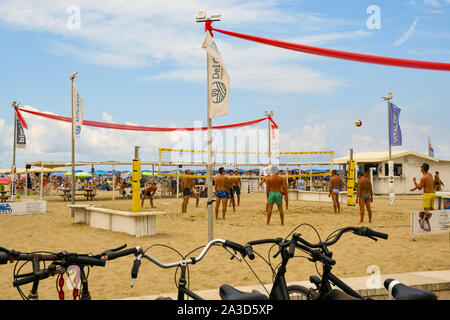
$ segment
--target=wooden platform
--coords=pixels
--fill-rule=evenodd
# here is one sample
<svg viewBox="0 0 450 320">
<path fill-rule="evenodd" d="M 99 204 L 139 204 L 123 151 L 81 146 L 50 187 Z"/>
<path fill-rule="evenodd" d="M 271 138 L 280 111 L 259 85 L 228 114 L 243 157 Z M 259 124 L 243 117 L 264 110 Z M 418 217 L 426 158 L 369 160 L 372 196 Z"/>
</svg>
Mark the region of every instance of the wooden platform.
<svg viewBox="0 0 450 320">
<path fill-rule="evenodd" d="M 74 213 L 75 223 L 81 223 L 86 224 L 92 227 L 107 230 L 118 232 L 124 232 L 137 237 L 148 236 L 156 234 L 156 216 L 161 215 L 166 215 L 166 212 L 129 212 L 103 208 L 92 205 L 68 205 L 69 208 L 74 208 Z"/>
</svg>

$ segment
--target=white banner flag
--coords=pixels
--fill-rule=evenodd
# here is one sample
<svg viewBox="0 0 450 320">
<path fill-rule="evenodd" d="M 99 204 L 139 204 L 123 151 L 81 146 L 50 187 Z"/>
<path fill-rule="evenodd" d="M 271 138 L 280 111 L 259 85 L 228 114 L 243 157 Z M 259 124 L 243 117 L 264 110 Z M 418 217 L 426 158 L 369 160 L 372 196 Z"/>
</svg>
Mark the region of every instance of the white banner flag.
<svg viewBox="0 0 450 320">
<path fill-rule="evenodd" d="M 19 148 L 25 148 L 26 146 L 26 139 L 24 130 L 22 125 L 19 119 L 16 119 L 17 127 L 16 143 L 16 147 Z"/>
<path fill-rule="evenodd" d="M 208 52 L 208 64 L 209 68 L 208 73 L 209 78 L 208 81 L 208 104 L 209 108 L 208 113 L 209 119 L 228 114 L 230 86 L 230 78 L 224 65 L 217 47 L 210 34 L 210 32 L 206 32 L 205 38 L 202 47 Z"/>
<path fill-rule="evenodd" d="M 83 100 L 81 97 L 75 84 L 73 84 L 73 119 L 72 118 L 73 124 L 73 130 L 74 138 L 79 138 L 81 133 L 83 118 Z"/>
<path fill-rule="evenodd" d="M 280 149 L 279 130 L 275 125 L 272 124 L 270 125 L 271 129 L 271 141 L 270 139 L 271 145 L 271 163 L 275 164 L 279 164 L 280 156 L 279 157 Z"/>
</svg>

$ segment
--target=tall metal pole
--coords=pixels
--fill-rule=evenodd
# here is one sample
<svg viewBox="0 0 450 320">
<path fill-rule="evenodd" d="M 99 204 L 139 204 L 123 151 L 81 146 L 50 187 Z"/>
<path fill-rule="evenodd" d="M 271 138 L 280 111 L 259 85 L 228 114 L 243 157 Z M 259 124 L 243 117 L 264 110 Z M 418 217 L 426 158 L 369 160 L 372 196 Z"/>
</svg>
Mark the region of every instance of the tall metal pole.
<svg viewBox="0 0 450 320">
<path fill-rule="evenodd" d="M 387 100 L 388 118 L 388 134 L 389 142 L 388 140 L 389 146 L 389 160 L 392 160 L 391 147 L 391 129 L 390 131 L 391 123 L 390 105 L 390 102 L 391 98 L 389 97 L 385 100 Z"/>
<path fill-rule="evenodd" d="M 17 133 L 17 115 L 15 109 L 14 110 L 14 128 L 13 149 L 13 161 L 11 169 L 11 187 L 10 194 L 11 202 L 15 202 L 15 181 L 16 161 L 16 153 Z M 15 100 L 12 104 L 13 108 L 17 106 Z"/>
<path fill-rule="evenodd" d="M 388 190 L 389 194 L 390 204 L 393 205 L 395 201 L 394 180 L 394 165 L 392 161 L 391 142 L 391 110 L 390 101 L 393 97 L 392 93 L 390 91 L 387 97 L 382 97 L 383 99 L 387 101 L 388 119 L 388 136 L 389 142 L 388 140 L 389 150 L 388 172 Z"/>
<path fill-rule="evenodd" d="M 72 130 L 71 134 L 72 148 L 71 160 L 72 162 L 71 166 L 72 168 L 72 181 L 71 200 L 71 204 L 74 205 L 75 203 L 75 190 L 76 186 L 75 175 L 75 148 L 74 127 L 74 107 L 73 103 L 74 85 L 74 80 L 77 76 L 77 72 L 73 74 L 72 74 L 70 78 L 71 80 L 71 94 L 72 124 L 71 126 Z M 71 216 L 74 217 L 74 209 L 72 206 L 71 211 Z"/>
<path fill-rule="evenodd" d="M 212 166 L 212 120 L 210 117 L 210 101 L 209 97 L 210 79 L 210 56 L 207 52 L 207 83 L 206 87 L 207 95 L 207 119 L 208 127 L 207 136 L 208 152 L 207 175 L 207 191 L 208 201 L 207 205 L 208 211 L 208 241 L 214 240 L 213 229 L 213 189 Z M 220 21 L 220 14 L 212 15 L 209 17 L 206 16 L 206 11 L 202 11 L 204 10 L 198 12 L 196 19 L 196 23 L 205 23 L 205 25 L 214 21 Z M 204 31 L 209 32 L 208 29 Z"/>
<path fill-rule="evenodd" d="M 212 170 L 212 120 L 209 115 L 210 107 L 209 91 L 210 83 L 210 56 L 211 55 L 207 54 L 207 99 L 207 120 L 208 126 L 207 137 L 208 151 L 207 180 L 208 212 L 208 241 L 214 240 L 213 223 L 213 193 Z"/>
</svg>

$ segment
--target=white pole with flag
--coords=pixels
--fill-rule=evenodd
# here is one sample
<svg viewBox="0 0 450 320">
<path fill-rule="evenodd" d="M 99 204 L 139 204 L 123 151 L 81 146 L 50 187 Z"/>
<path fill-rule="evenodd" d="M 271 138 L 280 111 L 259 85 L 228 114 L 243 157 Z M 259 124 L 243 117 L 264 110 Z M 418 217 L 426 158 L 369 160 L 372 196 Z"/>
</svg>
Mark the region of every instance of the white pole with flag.
<svg viewBox="0 0 450 320">
<path fill-rule="evenodd" d="M 14 129 L 13 156 L 13 160 L 11 168 L 11 183 L 10 194 L 11 202 L 15 202 L 15 182 L 16 162 L 16 155 L 17 135 L 17 118 L 16 107 L 17 105 L 15 100 L 12 104 L 12 105 L 14 109 Z"/>
<path fill-rule="evenodd" d="M 72 179 L 71 202 L 73 206 L 75 203 L 75 190 L 76 186 L 75 173 L 75 138 L 78 138 L 80 136 L 82 123 L 83 111 L 83 101 L 80 96 L 78 90 L 75 85 L 74 80 L 77 76 L 78 72 L 74 72 L 70 77 L 71 83 L 71 89 L 72 119 L 72 165 L 71 163 L 72 171 Z M 71 216 L 74 217 L 74 209 L 72 206 L 71 211 Z"/>
<path fill-rule="evenodd" d="M 388 172 L 389 182 L 388 184 L 390 204 L 393 205 L 395 202 L 394 177 L 394 163 L 392 160 L 391 146 L 402 146 L 402 137 L 400 125 L 399 120 L 401 109 L 389 101 L 394 97 L 390 91 L 388 97 L 381 97 L 387 101 L 388 111 L 388 125 L 389 151 Z"/>
<path fill-rule="evenodd" d="M 13 156 L 13 162 L 11 172 L 11 201 L 15 203 L 15 190 L 16 158 L 16 148 L 26 148 L 26 139 L 25 135 L 24 128 L 27 129 L 27 125 L 25 121 L 18 111 L 18 108 L 20 104 L 14 101 L 12 105 L 14 109 L 14 133 Z M 27 195 L 26 184 L 25 185 L 25 196 Z"/>
<path fill-rule="evenodd" d="M 228 112 L 230 85 L 230 78 L 224 65 L 217 47 L 212 38 L 212 33 L 206 28 L 205 36 L 202 47 L 207 52 L 207 114 L 208 130 L 207 134 L 208 144 L 207 183 L 207 187 L 208 201 L 207 205 L 208 209 L 208 241 L 212 241 L 214 237 L 213 230 L 213 189 L 212 166 L 212 119 L 219 116 L 226 115 Z M 200 11 L 197 15 L 196 22 L 205 22 L 205 26 L 210 25 L 212 21 L 220 21 L 220 15 L 213 15 L 207 19 L 205 11 Z"/>
</svg>

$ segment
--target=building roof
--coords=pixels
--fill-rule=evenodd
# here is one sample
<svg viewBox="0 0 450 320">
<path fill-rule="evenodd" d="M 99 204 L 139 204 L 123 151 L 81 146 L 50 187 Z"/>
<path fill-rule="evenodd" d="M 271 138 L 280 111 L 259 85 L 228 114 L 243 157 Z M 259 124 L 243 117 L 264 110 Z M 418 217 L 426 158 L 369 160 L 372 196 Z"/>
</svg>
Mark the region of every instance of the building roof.
<svg viewBox="0 0 450 320">
<path fill-rule="evenodd" d="M 360 162 L 383 162 L 389 160 L 389 154 L 387 150 L 382 152 L 369 152 L 359 153 L 353 154 L 353 160 Z M 418 157 L 430 161 L 438 162 L 442 160 L 419 153 L 411 151 L 391 151 L 392 159 L 400 158 L 409 155 L 417 156 Z M 334 159 L 333 163 L 346 163 L 350 158 L 350 156 L 343 157 Z"/>
</svg>

